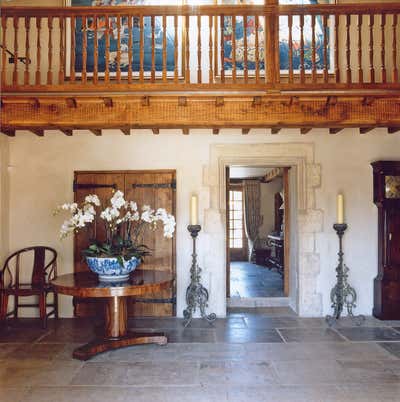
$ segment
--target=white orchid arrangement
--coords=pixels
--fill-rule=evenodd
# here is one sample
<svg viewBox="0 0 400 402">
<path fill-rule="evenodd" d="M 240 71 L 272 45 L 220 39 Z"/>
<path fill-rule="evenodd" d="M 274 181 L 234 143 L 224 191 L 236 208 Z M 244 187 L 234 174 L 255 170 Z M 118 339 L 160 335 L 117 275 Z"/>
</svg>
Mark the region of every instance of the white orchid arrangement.
<svg viewBox="0 0 400 402">
<path fill-rule="evenodd" d="M 115 257 L 122 259 L 129 260 L 133 257 L 141 259 L 146 255 L 150 254 L 150 249 L 142 243 L 143 236 L 145 229 L 149 227 L 153 230 L 157 229 L 159 221 L 163 224 L 163 233 L 165 238 L 172 238 L 176 225 L 174 216 L 162 208 L 155 210 L 148 205 L 144 205 L 140 211 L 136 202 L 125 200 L 123 192 L 117 190 L 110 199 L 110 205 L 103 207 L 98 196 L 94 194 L 87 195 L 82 203 L 66 203 L 58 207 L 55 213 L 68 212 L 72 215 L 69 219 L 65 220 L 61 227 L 60 234 L 61 239 L 66 238 L 71 234 L 94 225 L 97 214 L 104 223 L 106 235 L 106 239 L 104 243 L 96 239 L 92 239 L 88 248 L 82 252 L 85 256 L 106 257 Z"/>
</svg>

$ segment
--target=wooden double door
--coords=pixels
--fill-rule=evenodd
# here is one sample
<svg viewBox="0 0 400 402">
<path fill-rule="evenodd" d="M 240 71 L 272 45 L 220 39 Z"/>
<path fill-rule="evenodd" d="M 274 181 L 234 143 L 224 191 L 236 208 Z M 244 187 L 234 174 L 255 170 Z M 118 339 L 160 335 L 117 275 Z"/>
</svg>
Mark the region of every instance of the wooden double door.
<svg viewBox="0 0 400 402">
<path fill-rule="evenodd" d="M 117 190 L 124 191 L 125 199 L 136 201 L 140 209 L 144 205 L 150 205 L 153 209 L 164 208 L 175 216 L 176 192 L 176 174 L 174 170 L 149 170 L 145 171 L 76 171 L 74 177 L 74 202 L 82 202 L 87 194 L 97 194 L 103 205 L 107 205 L 113 193 Z M 170 272 L 175 276 L 175 233 L 173 239 L 168 239 L 163 236 L 163 228 L 160 224 L 156 231 L 147 230 L 144 236 L 144 242 L 151 250 L 151 255 L 145 257 L 145 261 L 141 265 L 141 269 L 152 269 Z M 174 316 L 176 312 L 176 286 L 169 290 L 144 296 L 139 299 L 131 299 L 128 305 L 128 311 L 130 316 Z M 102 304 L 98 300 L 78 298 L 73 299 L 75 316 L 82 317 L 94 316 L 102 314 Z M 83 231 L 75 235 L 74 248 L 74 272 L 84 272 L 89 270 L 80 252 L 87 247 L 89 242 L 89 233 Z M 94 231 L 97 238 L 105 238 L 104 221 L 97 217 Z"/>
</svg>

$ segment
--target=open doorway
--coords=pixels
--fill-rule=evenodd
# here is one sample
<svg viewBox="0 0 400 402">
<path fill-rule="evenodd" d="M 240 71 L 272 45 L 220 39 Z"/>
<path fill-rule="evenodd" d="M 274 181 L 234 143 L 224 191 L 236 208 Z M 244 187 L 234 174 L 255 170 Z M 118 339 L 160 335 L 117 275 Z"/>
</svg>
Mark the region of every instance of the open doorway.
<svg viewBox="0 0 400 402">
<path fill-rule="evenodd" d="M 289 167 L 261 167 L 229 166 L 226 173 L 226 193 L 227 257 L 227 294 L 233 306 L 235 300 L 289 297 L 289 261 L 290 219 L 286 218 L 290 216 L 289 189 Z"/>
</svg>

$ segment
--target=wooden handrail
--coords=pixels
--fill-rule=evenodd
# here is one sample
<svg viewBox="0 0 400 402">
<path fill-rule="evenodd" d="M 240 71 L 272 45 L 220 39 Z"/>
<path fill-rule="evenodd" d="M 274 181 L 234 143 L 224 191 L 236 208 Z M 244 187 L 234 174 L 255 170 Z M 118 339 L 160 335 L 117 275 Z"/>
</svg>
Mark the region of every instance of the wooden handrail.
<svg viewBox="0 0 400 402">
<path fill-rule="evenodd" d="M 33 17 L 38 16 L 45 17 L 49 15 L 56 16 L 89 16 L 111 14 L 111 15 L 136 16 L 142 15 L 151 16 L 172 16 L 176 15 L 181 16 L 196 16 L 245 15 L 312 15 L 331 14 L 329 15 L 350 14 L 355 15 L 368 13 L 375 14 L 391 14 L 400 12 L 400 5 L 397 1 L 387 3 L 370 3 L 366 4 L 358 3 L 336 4 L 300 5 L 207 5 L 192 6 L 190 5 L 180 6 L 108 6 L 92 7 L 88 6 L 80 7 L 32 7 L 14 6 L 0 7 L 1 14 L 7 17 Z"/>
<path fill-rule="evenodd" d="M 55 91 L 60 92 L 93 91 L 100 87 L 102 91 L 190 91 L 291 90 L 400 90 L 398 57 L 400 42 L 396 37 L 400 29 L 400 2 L 389 3 L 304 5 L 225 5 L 65 7 L 1 7 L 2 44 L 12 44 L 14 54 L 33 61 L 23 69 L 6 64 L 5 49 L 2 50 L 1 84 L 4 92 L 23 92 Z M 287 56 L 280 51 L 280 17 L 284 17 L 288 23 Z M 167 28 L 171 30 L 169 42 L 164 34 Z M 254 37 L 243 36 L 249 29 Z M 292 31 L 299 24 L 296 36 Z M 354 39 L 350 30 L 357 32 Z M 23 30 L 26 38 L 21 40 Z M 109 44 L 114 41 L 113 50 Z"/>
</svg>

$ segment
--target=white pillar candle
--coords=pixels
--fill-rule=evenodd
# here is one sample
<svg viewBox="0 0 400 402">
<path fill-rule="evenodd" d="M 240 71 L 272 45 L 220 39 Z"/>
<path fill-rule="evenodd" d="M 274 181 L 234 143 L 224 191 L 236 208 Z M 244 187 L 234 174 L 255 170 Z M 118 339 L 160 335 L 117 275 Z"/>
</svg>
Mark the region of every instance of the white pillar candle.
<svg viewBox="0 0 400 402">
<path fill-rule="evenodd" d="M 190 224 L 193 225 L 197 225 L 198 223 L 198 199 L 197 195 L 193 195 L 191 196 L 190 209 Z"/>
<path fill-rule="evenodd" d="M 338 194 L 337 199 L 337 223 L 339 224 L 343 224 L 344 222 L 344 199 L 342 194 Z"/>
</svg>

